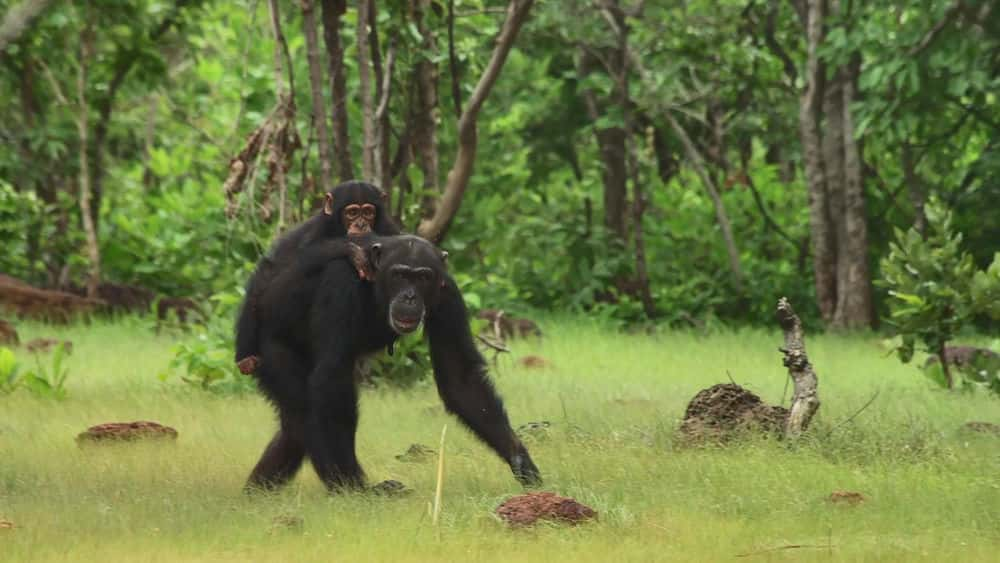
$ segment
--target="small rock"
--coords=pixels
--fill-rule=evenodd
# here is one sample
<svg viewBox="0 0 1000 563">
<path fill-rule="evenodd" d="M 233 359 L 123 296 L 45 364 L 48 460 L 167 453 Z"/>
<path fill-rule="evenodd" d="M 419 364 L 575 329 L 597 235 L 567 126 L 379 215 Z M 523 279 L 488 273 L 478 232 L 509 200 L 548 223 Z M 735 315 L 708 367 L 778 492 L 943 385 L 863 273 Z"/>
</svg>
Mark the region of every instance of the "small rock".
<svg viewBox="0 0 1000 563">
<path fill-rule="evenodd" d="M 551 363 L 543 357 L 534 355 L 530 355 L 519 358 L 516 363 L 522 367 L 529 369 L 542 369 L 551 367 Z"/>
<path fill-rule="evenodd" d="M 971 431 L 980 433 L 1000 435 L 1000 425 L 994 423 L 978 421 L 972 421 L 964 424 L 962 428 Z"/>
<path fill-rule="evenodd" d="M 60 344 L 63 344 L 65 353 L 71 353 L 73 348 L 73 342 L 66 340 L 61 340 L 46 338 L 39 338 L 26 342 L 23 347 L 28 351 L 34 353 L 47 353 L 51 351 Z"/>
<path fill-rule="evenodd" d="M 147 421 L 136 421 L 134 422 L 115 422 L 102 424 L 90 427 L 86 431 L 79 434 L 76 439 L 79 444 L 112 441 L 129 441 L 151 439 L 164 439 L 175 440 L 178 434 L 175 429 L 155 422 Z"/>
<path fill-rule="evenodd" d="M 417 443 L 413 443 L 404 453 L 395 456 L 397 460 L 404 462 L 421 462 L 426 461 L 436 455 L 436 451 L 430 447 Z"/>
<path fill-rule="evenodd" d="M 381 496 L 400 496 L 408 494 L 413 491 L 407 488 L 404 484 L 396 480 L 386 480 L 377 484 L 370 488 L 370 491 L 375 494 Z"/>
<path fill-rule="evenodd" d="M 838 490 L 831 493 L 829 497 L 829 502 L 836 504 L 858 505 L 866 500 L 863 494 L 858 492 Z"/>
<path fill-rule="evenodd" d="M 574 524 L 597 517 L 597 512 L 591 508 L 567 497 L 563 497 L 551 492 L 533 492 L 512 497 L 498 506 L 495 512 L 502 519 L 512 526 L 530 526 L 539 520 L 546 520 Z"/>
</svg>

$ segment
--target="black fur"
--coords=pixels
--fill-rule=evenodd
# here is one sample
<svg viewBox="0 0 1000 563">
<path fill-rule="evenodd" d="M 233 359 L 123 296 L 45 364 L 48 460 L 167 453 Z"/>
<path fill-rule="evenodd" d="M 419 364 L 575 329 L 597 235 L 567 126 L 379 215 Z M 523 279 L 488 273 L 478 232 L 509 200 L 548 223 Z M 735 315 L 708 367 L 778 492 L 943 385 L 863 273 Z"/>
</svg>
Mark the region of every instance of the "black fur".
<svg viewBox="0 0 1000 563">
<path fill-rule="evenodd" d="M 279 277 L 265 290 L 260 304 L 261 364 L 255 374 L 260 388 L 279 411 L 280 428 L 249 477 L 248 489 L 278 487 L 292 478 L 308 455 L 321 479 L 332 490 L 364 487 L 364 474 L 355 454 L 355 434 L 358 421 L 357 390 L 352 368 L 359 357 L 386 347 L 398 337 L 390 323 L 390 311 L 422 306 L 425 333 L 428 337 L 437 388 L 445 406 L 508 463 L 517 479 L 526 484 L 538 484 L 542 478 L 524 446 L 513 432 L 502 404 L 488 377 L 485 362 L 473 342 L 463 298 L 453 279 L 447 274 L 442 253 L 427 241 L 414 236 L 378 237 L 377 255 L 371 256 L 377 272 L 375 284 L 360 281 L 348 260 L 335 260 L 320 268 L 304 264 Z M 423 277 L 410 283 L 393 273 L 402 268 L 425 268 Z"/>
<path fill-rule="evenodd" d="M 331 213 L 327 214 L 322 208 L 317 214 L 286 233 L 275 242 L 269 253 L 260 260 L 246 287 L 244 302 L 238 317 L 236 328 L 235 358 L 237 362 L 260 353 L 258 307 L 261 296 L 280 274 L 296 265 L 304 269 L 302 273 L 308 273 L 309 269 L 324 265 L 332 259 L 347 256 L 351 247 L 341 242 L 347 239 L 347 232 L 340 216 L 347 205 L 370 203 L 376 206 L 375 233 L 379 235 L 398 235 L 400 230 L 393 220 L 385 203 L 385 193 L 371 184 L 351 180 L 337 186 L 329 193 L 333 200 Z"/>
</svg>

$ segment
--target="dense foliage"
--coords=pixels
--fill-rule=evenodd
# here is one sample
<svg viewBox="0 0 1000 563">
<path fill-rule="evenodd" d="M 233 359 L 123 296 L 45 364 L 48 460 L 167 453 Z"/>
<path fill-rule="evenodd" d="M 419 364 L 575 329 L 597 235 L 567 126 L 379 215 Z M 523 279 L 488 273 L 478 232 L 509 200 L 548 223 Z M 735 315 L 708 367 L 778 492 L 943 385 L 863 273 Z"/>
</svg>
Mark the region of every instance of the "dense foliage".
<svg viewBox="0 0 1000 563">
<path fill-rule="evenodd" d="M 646 320 L 698 326 L 715 321 L 769 323 L 775 298 L 786 294 L 809 322 L 827 318 L 815 295 L 815 217 L 800 135 L 801 104 L 810 53 L 805 2 L 654 2 L 639 10 L 624 1 L 583 2 L 536 2 L 481 110 L 474 171 L 443 243 L 479 304 L 508 309 L 582 310 L 624 322 Z M 83 284 L 91 261 L 81 209 L 83 178 L 90 189 L 102 280 L 141 285 L 171 296 L 237 295 L 249 268 L 276 233 L 313 210 L 323 169 L 312 105 L 307 26 L 317 26 L 323 73 L 330 61 L 326 8 L 340 2 L 226 2 L 174 0 L 55 2 L 0 51 L 0 233 L 5 247 L 0 270 L 39 285 Z M 925 202 L 934 195 L 951 207 L 961 246 L 978 269 L 988 267 L 1000 239 L 1000 222 L 984 219 L 1000 197 L 996 143 L 1000 137 L 1000 13 L 990 3 L 936 2 L 848 2 L 824 16 L 824 32 L 815 54 L 831 82 L 842 69 L 856 68 L 855 96 L 848 106 L 860 152 L 868 286 L 877 280 L 895 228 L 925 230 Z M 432 214 L 459 145 L 457 114 L 468 106 L 506 18 L 502 2 L 490 0 L 379 3 L 367 39 L 373 51 L 360 50 L 355 4 L 337 17 L 347 98 L 333 101 L 326 75 L 319 87 L 329 114 L 343 107 L 355 176 L 363 176 L 364 130 L 371 123 L 361 91 L 391 88 L 386 104 L 392 162 L 393 206 L 408 231 Z M 285 153 L 260 153 L 245 186 L 228 201 L 223 189 L 233 159 L 259 127 L 273 120 L 283 92 L 290 89 L 293 102 Z M 408 138 L 433 139 L 434 167 Z M 288 53 L 275 44 L 270 7 L 275 8 Z M 887 293 L 876 286 L 874 306 L 884 317 Z M 365 85 L 362 66 L 388 79 Z M 275 188 L 276 167 L 288 188 Z"/>
</svg>

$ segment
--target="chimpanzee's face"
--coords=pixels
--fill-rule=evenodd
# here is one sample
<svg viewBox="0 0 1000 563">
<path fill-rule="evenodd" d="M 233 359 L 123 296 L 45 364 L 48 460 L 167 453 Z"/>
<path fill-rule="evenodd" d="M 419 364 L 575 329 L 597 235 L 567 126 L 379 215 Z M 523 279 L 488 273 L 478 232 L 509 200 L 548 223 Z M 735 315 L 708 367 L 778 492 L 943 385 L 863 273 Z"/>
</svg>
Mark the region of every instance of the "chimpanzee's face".
<svg viewBox="0 0 1000 563">
<path fill-rule="evenodd" d="M 377 210 L 375 205 L 370 203 L 362 204 L 351 204 L 344 207 L 341 219 L 348 236 L 368 234 L 374 232 Z"/>
<path fill-rule="evenodd" d="M 445 281 L 445 260 L 447 253 L 439 250 L 426 240 L 412 236 L 399 236 L 373 245 L 371 251 L 371 262 L 376 271 L 376 294 L 382 303 L 387 303 L 388 324 L 399 336 L 415 332 L 424 320 L 428 311 L 436 305 L 439 293 Z"/>
</svg>

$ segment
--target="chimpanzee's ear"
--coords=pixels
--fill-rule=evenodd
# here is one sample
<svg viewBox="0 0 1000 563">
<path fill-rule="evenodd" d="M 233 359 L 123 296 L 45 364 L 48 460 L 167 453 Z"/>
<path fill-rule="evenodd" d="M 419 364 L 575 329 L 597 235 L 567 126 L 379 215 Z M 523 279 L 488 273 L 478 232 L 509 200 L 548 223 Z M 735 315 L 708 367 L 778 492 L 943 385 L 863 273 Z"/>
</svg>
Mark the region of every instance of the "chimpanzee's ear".
<svg viewBox="0 0 1000 563">
<path fill-rule="evenodd" d="M 382 255 L 382 243 L 373 243 L 370 249 L 370 255 L 371 253 L 370 261 L 373 268 L 377 270 L 379 267 Z"/>
<path fill-rule="evenodd" d="M 326 215 L 334 215 L 333 197 L 332 193 L 327 193 L 325 197 L 323 212 Z"/>
</svg>

